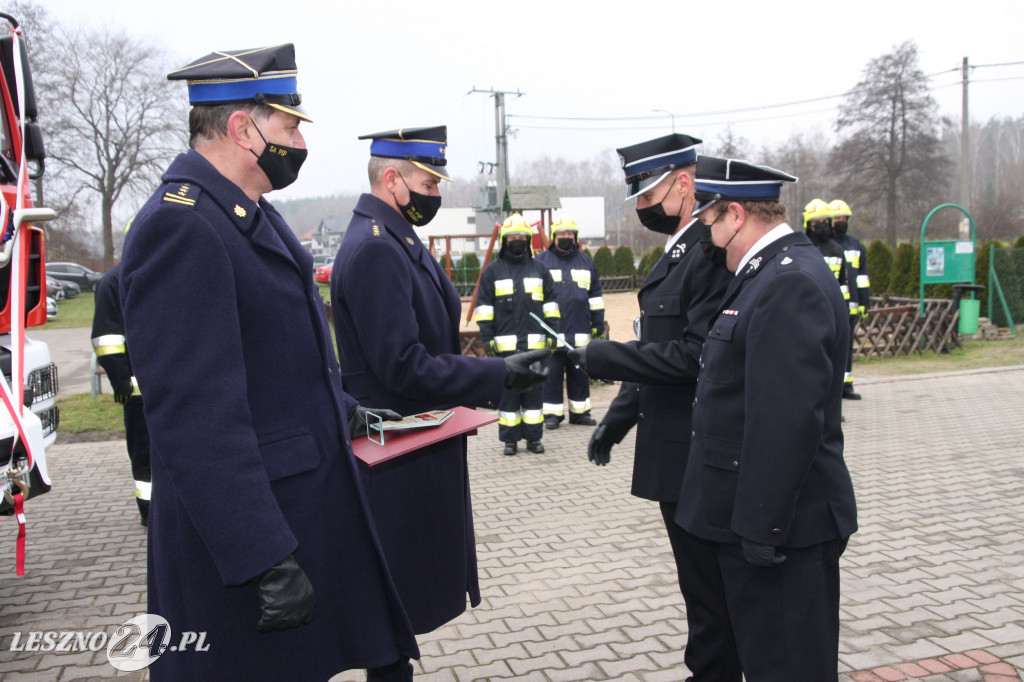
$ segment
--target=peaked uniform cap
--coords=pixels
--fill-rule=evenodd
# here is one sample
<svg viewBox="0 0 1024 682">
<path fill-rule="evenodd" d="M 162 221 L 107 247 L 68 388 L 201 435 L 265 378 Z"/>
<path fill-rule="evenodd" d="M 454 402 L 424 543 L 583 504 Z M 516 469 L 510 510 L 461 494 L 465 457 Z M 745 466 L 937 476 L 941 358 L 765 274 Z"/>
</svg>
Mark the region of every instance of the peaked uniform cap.
<svg viewBox="0 0 1024 682">
<path fill-rule="evenodd" d="M 418 167 L 446 180 L 451 180 L 446 171 L 447 127 L 443 126 L 406 128 L 359 136 L 360 140 L 372 139 L 370 154 L 375 157 L 404 159 L 409 161 Z"/>
<path fill-rule="evenodd" d="M 782 184 L 797 181 L 796 177 L 781 171 L 765 166 L 758 165 L 742 160 L 705 156 L 701 156 L 697 165 L 695 185 L 697 204 L 692 215 L 697 215 L 720 199 L 778 201 L 780 197 Z"/>
<path fill-rule="evenodd" d="M 235 102 L 253 102 L 262 103 L 303 120 L 312 122 L 301 106 L 301 96 L 297 91 L 297 73 L 293 43 L 274 46 L 250 49 L 213 52 L 168 75 L 168 80 L 184 80 L 188 82 L 189 101 L 192 106 L 224 104 Z"/>
<path fill-rule="evenodd" d="M 627 186 L 627 200 L 649 190 L 665 179 L 671 171 L 697 163 L 697 153 L 696 148 L 703 140 L 683 134 L 674 133 L 669 135 L 626 147 L 617 150 Z"/>
</svg>

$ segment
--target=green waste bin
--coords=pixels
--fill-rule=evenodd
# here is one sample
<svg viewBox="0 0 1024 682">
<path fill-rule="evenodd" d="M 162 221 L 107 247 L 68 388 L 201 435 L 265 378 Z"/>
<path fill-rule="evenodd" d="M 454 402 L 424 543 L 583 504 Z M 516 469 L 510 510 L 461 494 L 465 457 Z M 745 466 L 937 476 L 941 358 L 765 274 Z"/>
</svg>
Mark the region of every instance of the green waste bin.
<svg viewBox="0 0 1024 682">
<path fill-rule="evenodd" d="M 976 299 L 961 298 L 959 306 L 959 325 L 958 330 L 960 334 L 977 334 L 979 326 L 980 300 Z"/>
</svg>

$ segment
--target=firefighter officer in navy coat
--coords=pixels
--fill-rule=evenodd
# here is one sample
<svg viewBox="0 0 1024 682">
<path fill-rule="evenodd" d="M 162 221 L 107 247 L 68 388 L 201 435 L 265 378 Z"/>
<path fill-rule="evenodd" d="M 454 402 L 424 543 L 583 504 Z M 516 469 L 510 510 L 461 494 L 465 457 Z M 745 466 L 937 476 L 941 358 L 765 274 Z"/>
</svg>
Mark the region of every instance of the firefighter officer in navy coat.
<svg viewBox="0 0 1024 682">
<path fill-rule="evenodd" d="M 633 426 L 637 426 L 631 494 L 658 503 L 673 552 L 680 589 L 686 604 L 688 631 L 684 660 L 695 681 L 740 682 L 741 674 L 727 613 L 705 598 L 720 585 L 718 564 L 713 545 L 684 531 L 674 521 L 677 500 L 688 456 L 691 411 L 696 385 L 699 357 L 711 317 L 715 314 L 731 276 L 711 261 L 717 251 L 709 248 L 709 228 L 691 215 L 695 204 L 695 177 L 700 168 L 697 147 L 701 140 L 682 134 L 674 134 L 619 149 L 627 186 L 627 200 L 636 197 L 638 218 L 649 229 L 667 236 L 664 253 L 656 263 L 639 291 L 638 341 L 626 343 L 598 340 L 569 353 L 592 378 L 622 380 L 622 387 L 593 434 L 589 447 L 589 458 L 600 466 L 609 462 L 612 445 L 619 443 Z"/>
<path fill-rule="evenodd" d="M 456 289 L 412 228 L 428 224 L 441 205 L 439 184 L 446 176 L 447 132 L 444 126 L 387 131 L 360 137 L 371 140 L 369 170 L 371 192 L 360 196 L 331 272 L 332 307 L 345 390 L 361 402 L 390 408 L 404 415 L 462 405 L 496 407 L 506 385 L 520 391 L 542 384 L 547 375 L 541 366 L 547 351 L 524 353 L 504 359 L 463 356 L 458 331 L 462 305 Z M 465 436 L 458 436 L 370 468 L 361 465 L 381 540 L 403 604 L 417 634 L 429 632 L 464 612 L 467 596 L 474 606 L 480 602 Z"/>
<path fill-rule="evenodd" d="M 153 480 L 148 549 L 148 611 L 167 619 L 175 643 L 184 631 L 205 632 L 205 651 L 166 651 L 149 667 L 152 680 L 326 680 L 346 668 L 383 668 L 418 655 L 414 637 L 386 567 L 349 445 L 347 417 L 356 403 L 343 393 L 322 303 L 312 279 L 312 258 L 263 194 L 294 181 L 306 151 L 298 123 L 308 119 L 299 106 L 292 44 L 260 49 L 214 53 L 169 76 L 189 80 L 191 149 L 173 160 L 159 187 L 128 228 L 122 264 L 121 293 L 126 332 L 150 430 Z"/>
<path fill-rule="evenodd" d="M 698 199 L 710 197 L 698 210 L 711 229 L 713 243 L 726 249 L 726 268 L 735 273 L 709 329 L 703 353 L 692 417 L 692 443 L 675 519 L 687 531 L 717 545 L 724 590 L 715 595 L 729 614 L 745 678 L 750 681 L 837 680 L 839 624 L 839 558 L 857 525 L 853 485 L 842 454 L 841 401 L 849 341 L 848 308 L 836 279 L 811 241 L 785 223 L 785 206 L 779 200 L 782 184 L 797 179 L 779 171 L 741 161 L 703 157 L 697 178 Z"/>
</svg>

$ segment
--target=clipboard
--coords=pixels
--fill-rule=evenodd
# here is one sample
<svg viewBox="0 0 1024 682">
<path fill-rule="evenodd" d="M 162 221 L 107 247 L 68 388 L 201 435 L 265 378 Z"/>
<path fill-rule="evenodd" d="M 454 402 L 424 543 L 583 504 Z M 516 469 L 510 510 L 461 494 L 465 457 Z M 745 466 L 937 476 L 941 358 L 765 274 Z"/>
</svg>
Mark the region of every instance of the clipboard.
<svg viewBox="0 0 1024 682">
<path fill-rule="evenodd" d="M 352 449 L 355 456 L 362 462 L 371 467 L 438 442 L 475 430 L 480 427 L 498 421 L 497 414 L 483 413 L 471 408 L 459 406 L 453 408 L 454 414 L 439 425 L 429 428 L 390 431 L 383 445 L 370 441 L 366 436 L 352 440 Z"/>
</svg>

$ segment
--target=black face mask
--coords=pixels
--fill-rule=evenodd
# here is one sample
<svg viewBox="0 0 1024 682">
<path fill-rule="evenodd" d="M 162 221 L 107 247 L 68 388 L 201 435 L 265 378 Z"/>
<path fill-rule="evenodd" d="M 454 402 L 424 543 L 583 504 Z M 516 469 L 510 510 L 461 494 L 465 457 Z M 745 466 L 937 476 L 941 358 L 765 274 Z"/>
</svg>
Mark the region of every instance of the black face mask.
<svg viewBox="0 0 1024 682">
<path fill-rule="evenodd" d="M 806 235 L 816 244 L 821 244 L 826 242 L 830 239 L 832 230 L 826 223 L 822 225 L 810 226 L 806 228 Z"/>
<path fill-rule="evenodd" d="M 666 215 L 663 206 L 664 197 L 663 200 L 657 204 L 644 208 L 637 208 L 637 214 L 640 222 L 648 229 L 661 234 L 672 235 L 678 229 L 681 219 L 682 203 L 680 207 L 680 214 L 673 216 Z M 665 196 L 667 198 L 675 183 L 674 180 Z"/>
<path fill-rule="evenodd" d="M 848 227 L 848 221 L 844 219 L 845 220 L 833 220 L 833 231 L 836 236 L 842 236 L 846 234 Z"/>
<path fill-rule="evenodd" d="M 556 248 L 561 251 L 566 252 L 571 251 L 575 244 L 575 238 L 558 238 L 556 241 Z"/>
<path fill-rule="evenodd" d="M 508 251 L 508 255 L 515 257 L 522 256 L 526 251 L 529 244 L 528 240 L 515 240 L 506 242 L 503 249 Z"/>
<path fill-rule="evenodd" d="M 435 216 L 441 206 L 442 198 L 438 196 L 426 195 L 412 191 L 402 177 L 403 184 L 405 184 L 410 196 L 408 203 L 399 205 L 399 209 L 407 221 L 414 226 L 423 226 L 428 224 Z"/>
<path fill-rule="evenodd" d="M 264 150 L 258 155 L 250 149 L 251 153 L 257 158 L 257 164 L 264 172 L 274 190 L 278 190 L 288 186 L 297 179 L 300 169 L 307 157 L 307 150 L 268 143 L 266 139 L 253 120 L 253 125 L 265 144 Z"/>
<path fill-rule="evenodd" d="M 707 233 L 701 236 L 700 241 L 704 256 L 716 267 L 726 267 L 727 252 L 725 248 L 716 246 L 711 240 L 710 228 Z"/>
</svg>

